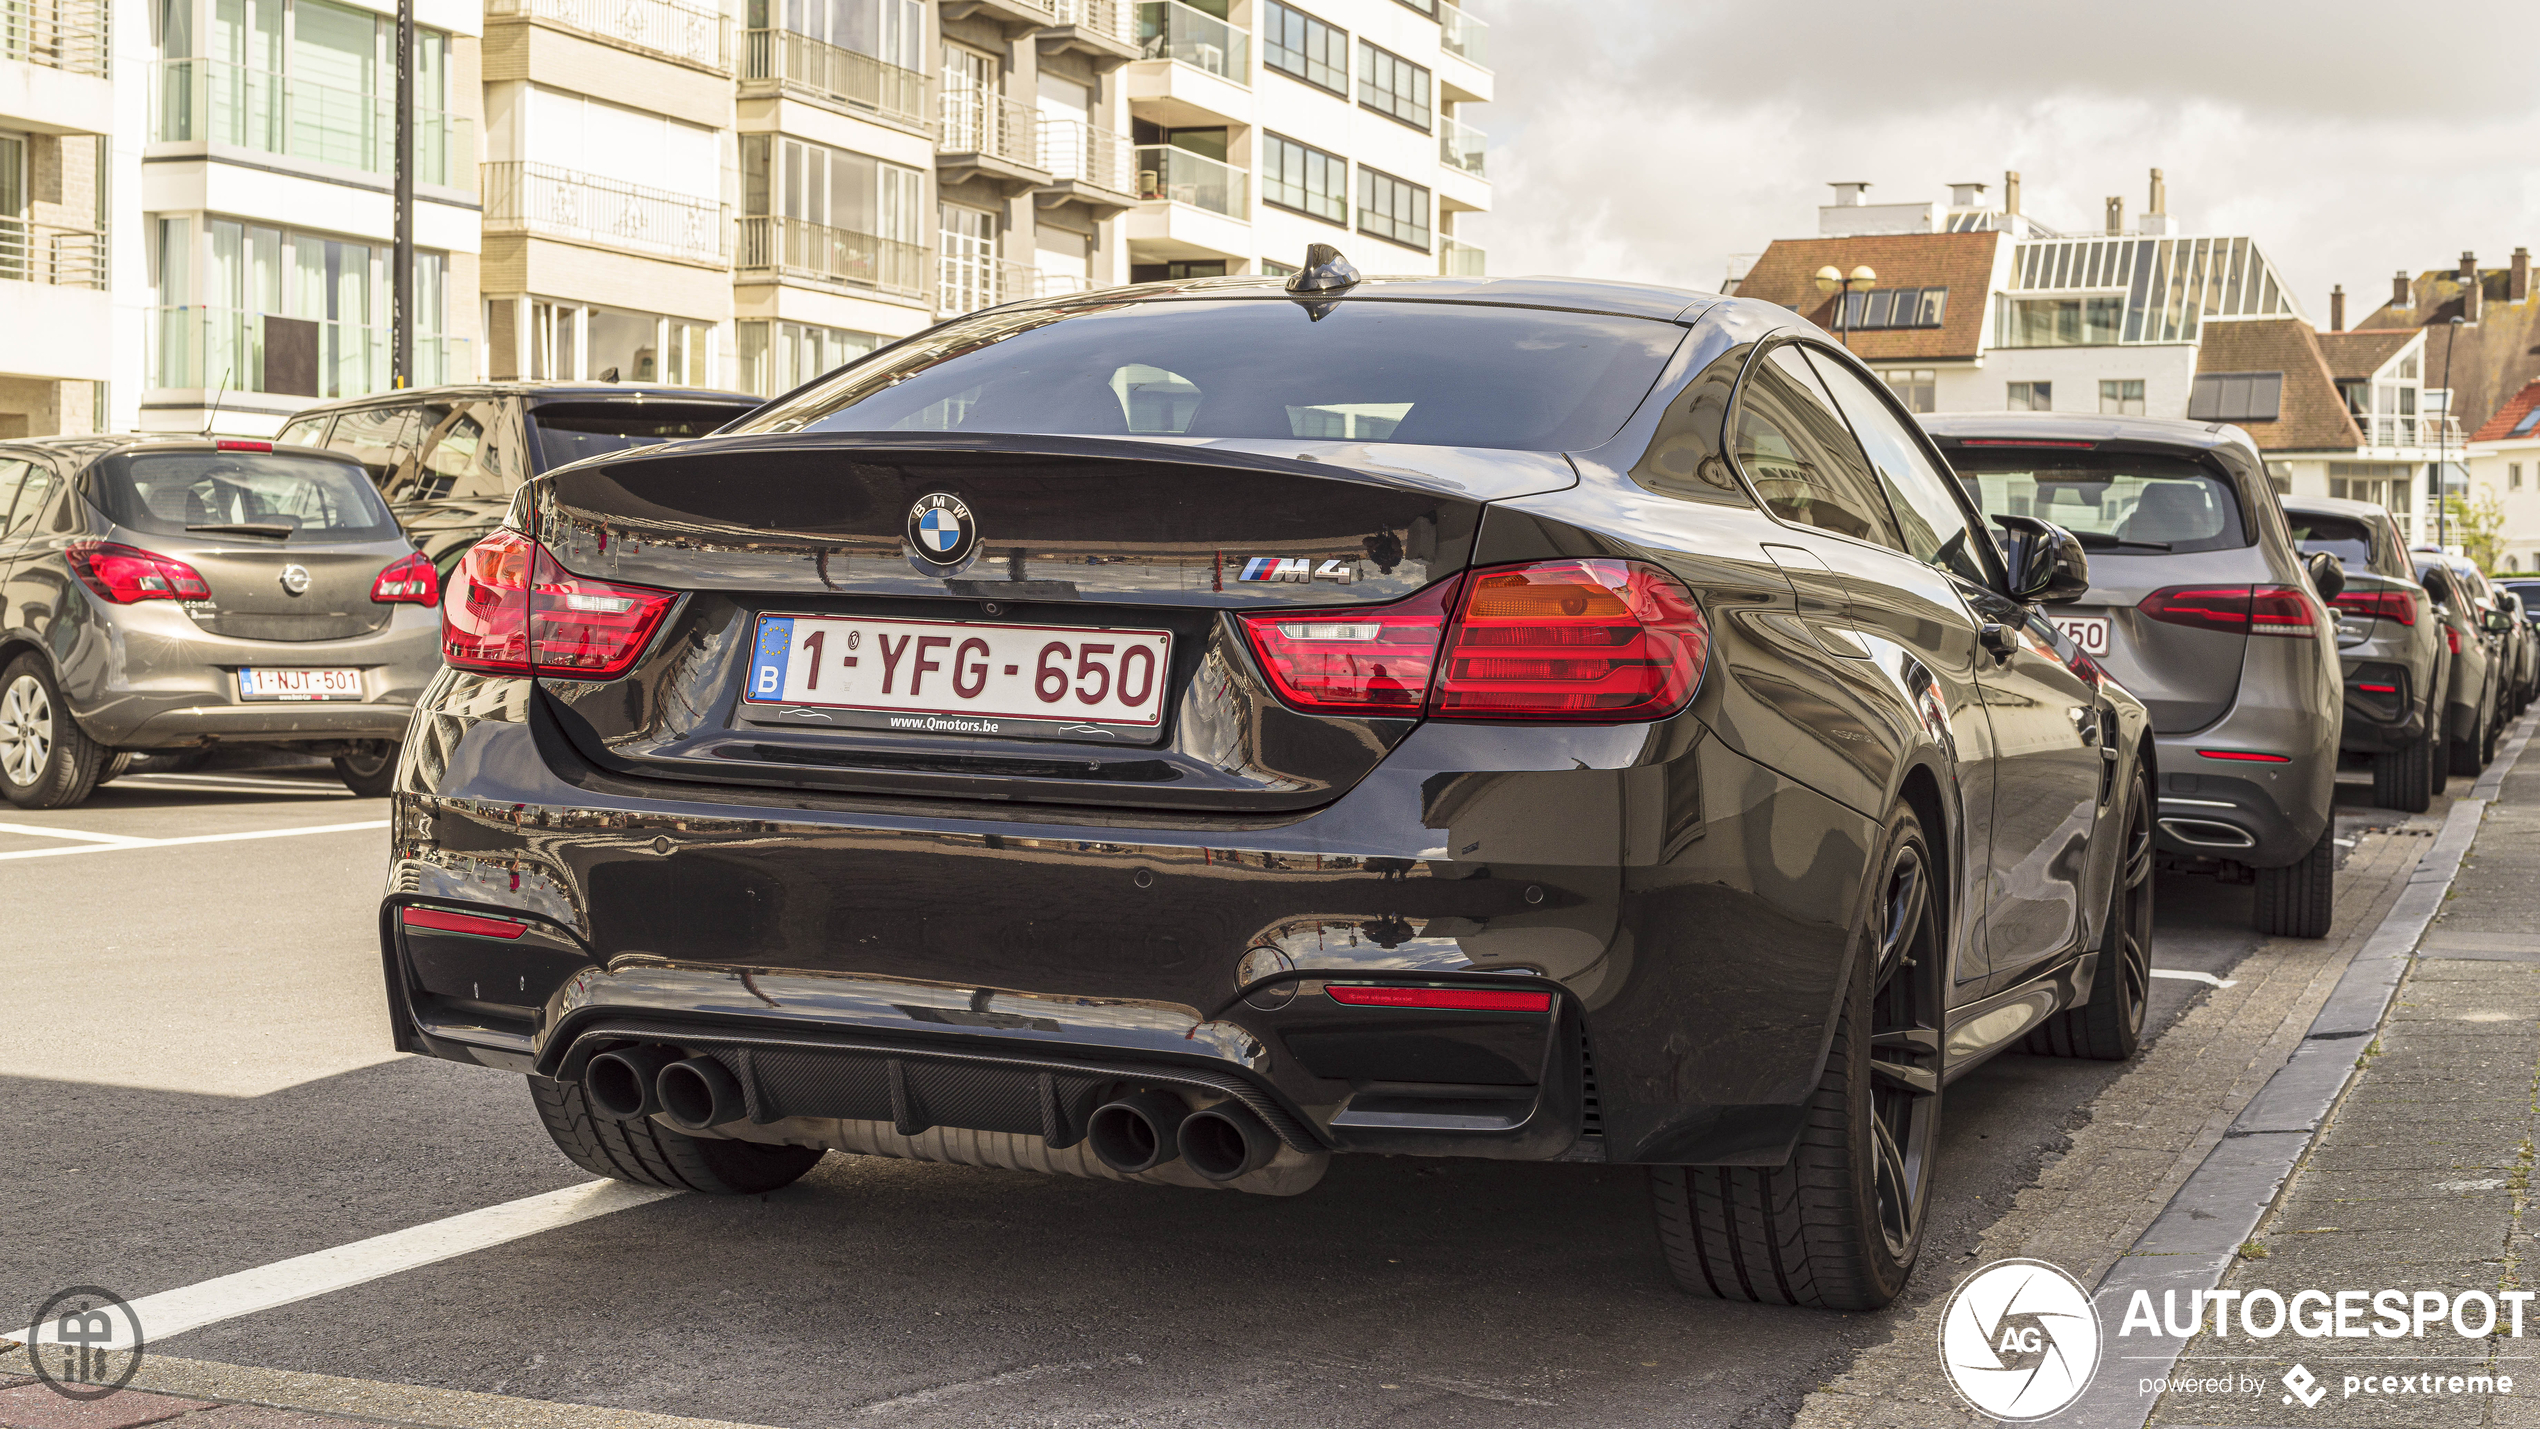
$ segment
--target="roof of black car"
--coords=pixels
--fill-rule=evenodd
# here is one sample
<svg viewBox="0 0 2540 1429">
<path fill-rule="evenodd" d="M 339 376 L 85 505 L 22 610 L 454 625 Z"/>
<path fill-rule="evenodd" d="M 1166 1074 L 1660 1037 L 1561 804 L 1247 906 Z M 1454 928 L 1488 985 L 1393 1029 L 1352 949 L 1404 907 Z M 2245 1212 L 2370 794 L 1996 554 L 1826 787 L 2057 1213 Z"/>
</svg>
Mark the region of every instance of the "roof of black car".
<svg viewBox="0 0 2540 1429">
<path fill-rule="evenodd" d="M 1282 297 L 1306 301 L 1349 300 L 1431 301 L 1553 308 L 1670 320 L 1687 319 L 1701 309 L 1725 301 L 1720 294 L 1631 282 L 1543 276 L 1511 277 L 1456 277 L 1417 275 L 1370 275 L 1348 289 L 1325 295 L 1288 294 L 1284 278 L 1268 276 L 1204 277 L 1112 288 L 1006 305 L 1010 309 L 1098 306 L 1121 302 Z"/>
</svg>

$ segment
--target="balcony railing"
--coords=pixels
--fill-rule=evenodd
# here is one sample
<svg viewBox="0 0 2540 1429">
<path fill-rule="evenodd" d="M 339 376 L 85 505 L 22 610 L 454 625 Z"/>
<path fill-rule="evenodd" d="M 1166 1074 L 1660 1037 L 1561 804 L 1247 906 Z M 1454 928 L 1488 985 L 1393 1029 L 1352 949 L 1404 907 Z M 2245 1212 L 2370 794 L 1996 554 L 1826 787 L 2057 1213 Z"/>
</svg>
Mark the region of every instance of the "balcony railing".
<svg viewBox="0 0 2540 1429">
<path fill-rule="evenodd" d="M 1440 7 L 1441 39 L 1444 50 L 1478 67 L 1488 68 L 1487 46 L 1488 28 L 1486 23 L 1451 3 L 1442 3 Z"/>
<path fill-rule="evenodd" d="M 1450 237 L 1441 237 L 1438 241 L 1439 272 L 1445 276 L 1478 277 L 1485 276 L 1485 250 L 1480 246 L 1462 242 Z"/>
<path fill-rule="evenodd" d="M 217 307 L 177 306 L 151 308 L 147 361 L 153 387 L 207 389 L 331 398 L 354 397 L 389 387 L 390 335 L 389 326 L 294 318 Z M 418 334 L 415 340 L 415 380 L 418 386 L 474 379 L 470 343 L 462 338 Z"/>
<path fill-rule="evenodd" d="M 937 256 L 938 278 L 937 312 L 944 316 L 955 316 L 1038 295 L 1040 273 L 1028 265 L 999 258 L 975 241 L 950 233 L 942 235 L 944 246 Z"/>
<path fill-rule="evenodd" d="M 218 61 L 189 59 L 159 62 L 151 89 L 150 141 L 164 143 L 201 142 L 312 161 L 375 174 L 392 173 L 395 125 L 392 99 Z M 435 186 L 463 186 L 473 158 L 472 126 L 465 117 L 419 108 L 415 113 L 415 180 Z"/>
<path fill-rule="evenodd" d="M 100 233 L 38 225 L 21 218 L 0 216 L 0 279 L 58 286 L 101 289 L 107 286 L 105 235 Z"/>
<path fill-rule="evenodd" d="M 110 71 L 106 9 L 92 0 L 0 0 L 0 59 L 25 62 L 79 74 L 103 77 Z"/>
<path fill-rule="evenodd" d="M 1086 276 L 1035 269 L 1031 297 L 1042 298 L 1064 296 L 1093 290 L 1094 284 Z"/>
<path fill-rule="evenodd" d="M 976 154 L 996 157 L 1030 167 L 1040 167 L 1037 111 L 993 91 L 964 87 L 948 87 L 939 96 L 937 150 L 949 154 Z"/>
<path fill-rule="evenodd" d="M 1193 152 L 1173 146 L 1147 146 L 1136 149 L 1139 199 L 1184 204 L 1248 221 L 1249 214 L 1249 174 Z"/>
<path fill-rule="evenodd" d="M 1050 6 L 1058 24 L 1075 26 L 1130 44 L 1137 44 L 1131 9 L 1134 0 L 1051 0 Z"/>
<path fill-rule="evenodd" d="M 1249 34 L 1220 19 L 1173 0 L 1140 0 L 1137 11 L 1137 42 L 1143 59 L 1171 59 L 1248 86 L 1249 82 Z"/>
<path fill-rule="evenodd" d="M 591 241 L 614 247 L 719 263 L 728 256 L 727 208 L 718 203 L 529 161 L 500 161 L 483 164 L 484 229 L 488 232 L 524 232 Z"/>
<path fill-rule="evenodd" d="M 1073 119 L 1045 116 L 1038 118 L 1040 165 L 1057 179 L 1077 181 L 1117 193 L 1131 193 L 1134 180 L 1132 152 L 1127 136 Z"/>
<path fill-rule="evenodd" d="M 1478 178 L 1485 177 L 1485 132 L 1454 119 L 1441 116 L 1439 133 L 1440 163 Z"/>
<path fill-rule="evenodd" d="M 751 29 L 743 32 L 741 79 L 744 93 L 781 91 L 843 108 L 870 112 L 909 126 L 926 126 L 926 76 L 859 52 L 841 48 L 786 29 Z"/>
<path fill-rule="evenodd" d="M 739 219 L 739 239 L 734 266 L 739 274 L 806 277 L 913 297 L 924 296 L 926 251 L 922 246 L 781 216 L 749 215 Z"/>
<path fill-rule="evenodd" d="M 488 0 L 485 13 L 492 19 L 523 17 L 631 46 L 729 74 L 726 20 L 718 10 L 673 0 Z"/>
<path fill-rule="evenodd" d="M 2367 445 L 2378 447 L 2430 447 L 2463 442 L 2463 434 L 2458 424 L 2448 417 L 2397 415 L 2359 415 L 2354 419 L 2364 431 Z"/>
</svg>

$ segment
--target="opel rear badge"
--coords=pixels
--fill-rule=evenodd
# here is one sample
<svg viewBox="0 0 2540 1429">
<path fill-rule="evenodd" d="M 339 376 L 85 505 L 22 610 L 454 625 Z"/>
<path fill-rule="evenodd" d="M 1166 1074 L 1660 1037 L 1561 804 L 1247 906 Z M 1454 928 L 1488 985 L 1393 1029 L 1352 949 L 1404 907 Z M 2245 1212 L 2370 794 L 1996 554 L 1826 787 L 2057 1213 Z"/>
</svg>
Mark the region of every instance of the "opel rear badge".
<svg viewBox="0 0 2540 1429">
<path fill-rule="evenodd" d="M 959 498 L 941 492 L 924 495 L 913 504 L 907 518 L 906 534 L 910 548 L 919 558 L 931 564 L 946 567 L 959 566 L 969 558 L 977 543 L 977 530 L 971 510 Z"/>
</svg>

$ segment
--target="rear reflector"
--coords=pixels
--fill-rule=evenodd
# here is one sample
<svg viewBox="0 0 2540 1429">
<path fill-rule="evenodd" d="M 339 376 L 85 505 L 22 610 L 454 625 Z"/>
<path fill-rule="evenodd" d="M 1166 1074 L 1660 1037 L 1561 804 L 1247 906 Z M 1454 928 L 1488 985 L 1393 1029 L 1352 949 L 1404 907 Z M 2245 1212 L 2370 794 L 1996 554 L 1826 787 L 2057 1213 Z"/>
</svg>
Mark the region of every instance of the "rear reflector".
<svg viewBox="0 0 2540 1429">
<path fill-rule="evenodd" d="M 2196 753 L 2205 758 L 2227 761 L 2289 763 L 2291 757 L 2279 754 L 2258 752 L 2200 749 Z"/>
<path fill-rule="evenodd" d="M 519 938 L 526 930 L 526 924 L 519 921 L 459 913 L 445 910 L 411 906 L 402 910 L 401 921 L 405 926 L 419 929 L 509 940 Z"/>
<path fill-rule="evenodd" d="M 159 599 L 198 601 L 210 599 L 209 587 L 197 570 L 183 561 L 120 543 L 81 539 L 65 547 L 65 557 L 76 577 L 92 592 L 111 603 L 126 604 Z"/>
<path fill-rule="evenodd" d="M 400 558 L 382 570 L 375 580 L 370 599 L 375 603 L 407 603 L 429 606 L 438 604 L 438 587 L 437 574 L 431 562 L 419 551 Z"/>
<path fill-rule="evenodd" d="M 453 668 L 496 674 L 548 674 L 594 680 L 614 679 L 632 666 L 677 599 L 676 592 L 595 580 L 566 571 L 545 549 L 519 532 L 501 528 L 469 549 L 461 558 L 441 599 L 444 659 Z"/>
<path fill-rule="evenodd" d="M 2138 609 L 2150 618 L 2167 623 L 2231 633 L 2284 636 L 2313 636 L 2319 633 L 2311 596 L 2291 586 L 2225 586 L 2221 587 L 2173 587 L 2155 591 L 2139 603 Z"/>
<path fill-rule="evenodd" d="M 2462 645 L 2458 629 L 2448 624 L 2444 627 L 2449 653 L 2453 655 L 2458 655 L 2462 653 Z"/>
<path fill-rule="evenodd" d="M 222 451 L 232 451 L 266 453 L 272 452 L 274 444 L 269 441 L 223 439 L 215 441 L 216 449 Z"/>
<path fill-rule="evenodd" d="M 1552 1000 L 1550 993 L 1486 989 L 1327 984 L 1326 995 L 1336 1002 L 1356 1006 L 1436 1010 L 1538 1013 L 1549 1012 Z"/>
<path fill-rule="evenodd" d="M 2330 603 L 2338 610 L 2364 617 L 2387 619 L 2404 626 L 2413 626 L 2417 617 L 2416 601 L 2407 591 L 2393 589 L 2345 591 Z"/>
<path fill-rule="evenodd" d="M 2397 686 L 2388 684 L 2367 684 L 2359 683 L 2353 687 L 2360 692 L 2395 695 L 2399 692 Z"/>
</svg>

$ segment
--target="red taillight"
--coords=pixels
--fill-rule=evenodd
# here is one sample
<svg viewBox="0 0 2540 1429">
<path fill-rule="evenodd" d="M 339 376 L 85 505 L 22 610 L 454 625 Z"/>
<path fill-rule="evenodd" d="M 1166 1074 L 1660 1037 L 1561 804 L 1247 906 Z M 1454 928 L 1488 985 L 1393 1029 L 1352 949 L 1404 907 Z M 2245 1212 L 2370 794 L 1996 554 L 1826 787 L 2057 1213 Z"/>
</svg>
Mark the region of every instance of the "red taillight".
<svg viewBox="0 0 2540 1429">
<path fill-rule="evenodd" d="M 463 555 L 441 600 L 444 660 L 454 668 L 498 674 L 552 674 L 588 679 L 612 679 L 628 670 L 676 600 L 675 592 L 594 580 L 567 572 L 545 549 L 517 531 L 498 530 Z"/>
<path fill-rule="evenodd" d="M 1487 989 L 1329 984 L 1325 990 L 1328 997 L 1345 1005 L 1436 1010 L 1544 1013 L 1551 1009 L 1550 993 Z"/>
<path fill-rule="evenodd" d="M 2196 752 L 2206 758 L 2225 761 L 2290 763 L 2290 757 L 2285 755 L 2259 752 L 2201 749 Z"/>
<path fill-rule="evenodd" d="M 2369 618 L 2389 619 L 2401 625 L 2413 626 L 2417 616 L 2415 599 L 2405 591 L 2393 589 L 2355 590 L 2343 592 L 2330 603 L 2339 610 Z"/>
<path fill-rule="evenodd" d="M 1263 667 L 1285 701 L 1309 712 L 1417 716 L 1427 699 L 1439 645 L 1458 583 L 1451 579 L 1400 602 L 1384 606 L 1287 614 L 1246 615 L 1240 618 Z"/>
<path fill-rule="evenodd" d="M 70 543 L 64 553 L 76 577 L 91 591 L 111 603 L 126 604 L 155 599 L 206 600 L 211 596 L 204 578 L 188 563 L 120 543 L 86 540 Z"/>
<path fill-rule="evenodd" d="M 381 571 L 375 579 L 370 599 L 375 603 L 408 603 L 431 606 L 438 603 L 437 573 L 431 563 L 420 551 L 401 558 Z"/>
<path fill-rule="evenodd" d="M 1673 577 L 1655 566 L 1620 560 L 1582 558 L 1479 571 L 1468 578 L 1430 708 L 1442 718 L 1623 721 L 1662 718 L 1682 707 L 1698 685 L 1707 661 L 1710 631 L 1695 598 Z"/>
<path fill-rule="evenodd" d="M 263 453 L 270 453 L 275 445 L 269 441 L 262 441 L 235 439 L 220 439 L 215 442 L 216 450 Z"/>
<path fill-rule="evenodd" d="M 2360 683 L 2352 687 L 2360 692 L 2395 695 L 2399 692 L 2398 687 L 2390 684 L 2366 683 Z"/>
<path fill-rule="evenodd" d="M 2173 587 L 2156 591 L 2139 603 L 2138 610 L 2153 619 L 2174 624 L 2233 633 L 2287 636 L 2316 635 L 2315 608 L 2309 595 L 2290 586 L 2227 586 L 2223 587 Z"/>
<path fill-rule="evenodd" d="M 2452 656 L 2461 654 L 2463 649 L 2461 639 L 2457 628 L 2446 623 L 2444 630 L 2449 652 Z"/>
<path fill-rule="evenodd" d="M 409 906 L 401 912 L 401 921 L 405 926 L 419 929 L 509 940 L 520 938 L 527 926 L 519 921 L 466 914 L 437 909 Z"/>
</svg>

